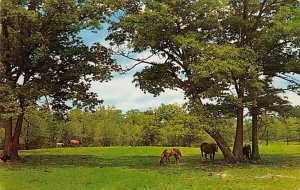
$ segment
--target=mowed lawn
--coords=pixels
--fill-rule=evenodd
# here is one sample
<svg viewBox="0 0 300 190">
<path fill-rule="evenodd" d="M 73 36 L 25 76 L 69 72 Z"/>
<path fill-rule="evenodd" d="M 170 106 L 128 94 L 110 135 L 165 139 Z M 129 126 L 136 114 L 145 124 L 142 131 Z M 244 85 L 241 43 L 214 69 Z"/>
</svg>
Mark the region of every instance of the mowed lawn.
<svg viewBox="0 0 300 190">
<path fill-rule="evenodd" d="M 183 155 L 181 162 L 177 167 L 175 164 L 175 159 L 172 158 L 170 163 L 162 167 L 158 165 L 160 155 L 165 148 L 163 147 L 91 147 L 42 149 L 38 150 L 22 151 L 20 153 L 23 159 L 22 163 L 4 163 L 0 164 L 0 190 L 45 190 L 49 189 L 54 190 L 81 190 L 116 189 L 215 189 L 221 190 L 226 189 L 247 189 L 251 190 L 266 189 L 270 189 L 274 190 L 279 189 L 300 190 L 300 144 L 295 143 L 287 146 L 283 143 L 273 143 L 268 146 L 261 145 L 260 149 L 262 160 L 256 163 L 247 163 L 236 165 L 224 164 L 222 154 L 218 152 L 215 163 L 202 160 L 198 148 L 190 148 L 184 147 L 180 148 Z"/>
</svg>

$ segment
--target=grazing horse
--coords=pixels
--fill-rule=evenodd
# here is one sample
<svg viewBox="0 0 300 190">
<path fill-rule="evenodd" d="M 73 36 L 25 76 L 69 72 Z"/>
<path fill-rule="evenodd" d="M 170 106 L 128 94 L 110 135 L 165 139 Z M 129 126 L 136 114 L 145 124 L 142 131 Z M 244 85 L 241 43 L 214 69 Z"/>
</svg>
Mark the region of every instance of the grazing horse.
<svg viewBox="0 0 300 190">
<path fill-rule="evenodd" d="M 214 162 L 215 152 L 218 152 L 218 146 L 216 144 L 212 143 L 210 144 L 205 142 L 201 144 L 200 147 L 202 158 L 203 156 L 203 152 L 205 153 L 205 157 L 207 161 L 207 154 L 210 154 L 210 160 L 211 158 Z"/>
<path fill-rule="evenodd" d="M 56 147 L 58 148 L 62 148 L 64 145 L 64 143 L 56 143 Z"/>
<path fill-rule="evenodd" d="M 170 161 L 169 157 L 175 156 L 176 162 L 176 166 L 179 162 L 179 157 L 182 156 L 180 150 L 175 148 L 171 149 L 165 149 L 162 154 L 161 157 L 160 161 L 160 165 L 163 165 L 164 161 L 164 158 L 167 162 L 167 160 Z"/>
<path fill-rule="evenodd" d="M 81 144 L 80 141 L 76 140 L 70 140 L 69 142 L 69 146 L 79 146 Z"/>
<path fill-rule="evenodd" d="M 251 148 L 250 144 L 245 144 L 243 147 L 243 155 L 246 156 L 246 159 L 250 159 L 251 153 Z"/>
</svg>

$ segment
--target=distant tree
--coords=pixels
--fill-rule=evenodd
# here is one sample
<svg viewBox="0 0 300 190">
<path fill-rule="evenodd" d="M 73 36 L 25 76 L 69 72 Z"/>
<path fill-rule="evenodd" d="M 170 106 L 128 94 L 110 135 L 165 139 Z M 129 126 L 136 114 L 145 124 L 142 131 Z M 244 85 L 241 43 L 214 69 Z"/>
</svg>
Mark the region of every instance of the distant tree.
<svg viewBox="0 0 300 190">
<path fill-rule="evenodd" d="M 99 145 L 104 146 L 108 146 L 119 145 L 121 136 L 122 129 L 123 119 L 122 111 L 114 108 L 102 108 L 97 110 L 97 111 L 93 113 L 96 120 L 95 126 L 90 126 L 95 128 L 94 129 L 94 142 L 95 142 Z"/>
<path fill-rule="evenodd" d="M 160 127 L 161 135 L 165 139 L 166 145 L 181 146 L 190 146 L 194 143 L 204 139 L 206 137 L 203 133 L 203 126 L 199 123 L 198 119 L 190 115 L 183 105 L 172 104 L 166 105 L 162 104 L 161 106 L 154 110 L 156 119 Z"/>
<path fill-rule="evenodd" d="M 124 119 L 124 128 L 126 136 L 126 142 L 128 145 L 133 146 L 142 145 L 143 139 L 143 127 L 146 125 L 143 120 L 144 120 L 144 113 L 138 110 L 130 110 L 125 114 Z M 124 144 L 126 144 L 125 143 L 121 143 Z"/>
</svg>

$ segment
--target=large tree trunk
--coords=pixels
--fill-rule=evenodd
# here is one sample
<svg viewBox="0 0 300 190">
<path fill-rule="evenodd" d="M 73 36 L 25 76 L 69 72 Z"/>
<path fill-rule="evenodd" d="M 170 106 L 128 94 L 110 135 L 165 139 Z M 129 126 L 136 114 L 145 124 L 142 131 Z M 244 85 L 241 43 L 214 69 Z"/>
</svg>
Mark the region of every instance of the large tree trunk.
<svg viewBox="0 0 300 190">
<path fill-rule="evenodd" d="M 243 107 L 238 107 L 237 114 L 237 122 L 236 131 L 235 140 L 234 144 L 233 153 L 239 163 L 240 162 L 243 160 L 243 151 L 242 153 L 244 137 L 243 131 L 244 133 L 243 126 L 243 115 L 244 111 Z"/>
<path fill-rule="evenodd" d="M 252 107 L 252 159 L 255 160 L 259 160 L 260 158 L 258 143 L 258 108 L 256 107 Z"/>
<path fill-rule="evenodd" d="M 243 117 L 244 109 L 243 105 L 244 93 L 245 89 L 244 86 L 244 82 L 241 78 L 236 84 L 236 87 L 235 87 L 237 91 L 238 99 L 241 100 L 241 104 L 238 106 L 237 111 L 237 122 L 235 140 L 234 144 L 233 153 L 237 160 L 239 162 L 243 161 L 243 151 L 242 153 L 244 137 L 243 122 Z M 245 40 L 246 38 L 246 29 L 245 25 L 246 24 L 241 24 L 240 33 L 240 47 L 243 48 L 246 44 Z M 248 10 L 249 0 L 244 0 L 243 3 L 244 7 L 243 8 L 243 18 L 245 22 L 248 20 Z"/>
<path fill-rule="evenodd" d="M 223 154 L 224 158 L 227 163 L 235 163 L 233 164 L 237 163 L 237 161 L 235 157 L 231 151 L 228 145 L 225 140 L 222 136 L 218 131 L 212 132 L 208 130 L 205 130 L 216 142 Z"/>
<path fill-rule="evenodd" d="M 20 113 L 18 116 L 15 129 L 14 132 L 14 134 L 12 142 L 12 143 L 11 160 L 14 161 L 20 160 L 19 153 L 18 155 L 19 145 L 19 139 L 21 134 L 22 126 L 24 115 L 24 113 Z"/>
<path fill-rule="evenodd" d="M 3 156 L 9 155 L 9 156 L 11 155 L 12 147 L 12 118 L 7 118 L 9 119 L 4 119 L 5 135 L 5 143 L 4 147 Z"/>
</svg>

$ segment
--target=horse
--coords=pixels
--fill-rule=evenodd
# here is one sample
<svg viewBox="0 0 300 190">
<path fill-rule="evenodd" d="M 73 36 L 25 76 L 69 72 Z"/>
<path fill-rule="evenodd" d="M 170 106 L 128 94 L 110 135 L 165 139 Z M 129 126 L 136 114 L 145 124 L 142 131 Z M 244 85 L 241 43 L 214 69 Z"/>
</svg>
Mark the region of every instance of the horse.
<svg viewBox="0 0 300 190">
<path fill-rule="evenodd" d="M 176 160 L 176 165 L 180 164 L 179 163 L 179 157 L 182 156 L 180 150 L 175 148 L 171 149 L 165 149 L 162 154 L 161 157 L 160 161 L 160 165 L 163 165 L 164 161 L 165 158 L 165 160 L 170 162 L 169 156 L 170 157 L 174 156 Z"/>
<path fill-rule="evenodd" d="M 205 153 L 205 157 L 207 161 L 207 154 L 210 154 L 210 160 L 211 158 L 214 162 L 215 152 L 218 152 L 218 146 L 216 144 L 212 143 L 210 144 L 205 142 L 201 144 L 200 147 L 202 158 L 203 156 L 203 152 Z"/>
<path fill-rule="evenodd" d="M 57 143 L 56 144 L 56 148 L 62 148 L 64 145 L 64 143 L 59 143 L 61 142 Z"/>
<path fill-rule="evenodd" d="M 245 159 L 250 159 L 251 153 L 251 148 L 250 144 L 245 144 L 243 147 L 243 155 L 247 158 Z"/>
<path fill-rule="evenodd" d="M 80 141 L 76 140 L 70 140 L 69 142 L 69 146 L 79 146 L 81 144 Z"/>
<path fill-rule="evenodd" d="M 5 162 L 11 159 L 11 156 L 9 155 L 2 155 L 0 158 L 1 163 L 2 162 Z"/>
</svg>

